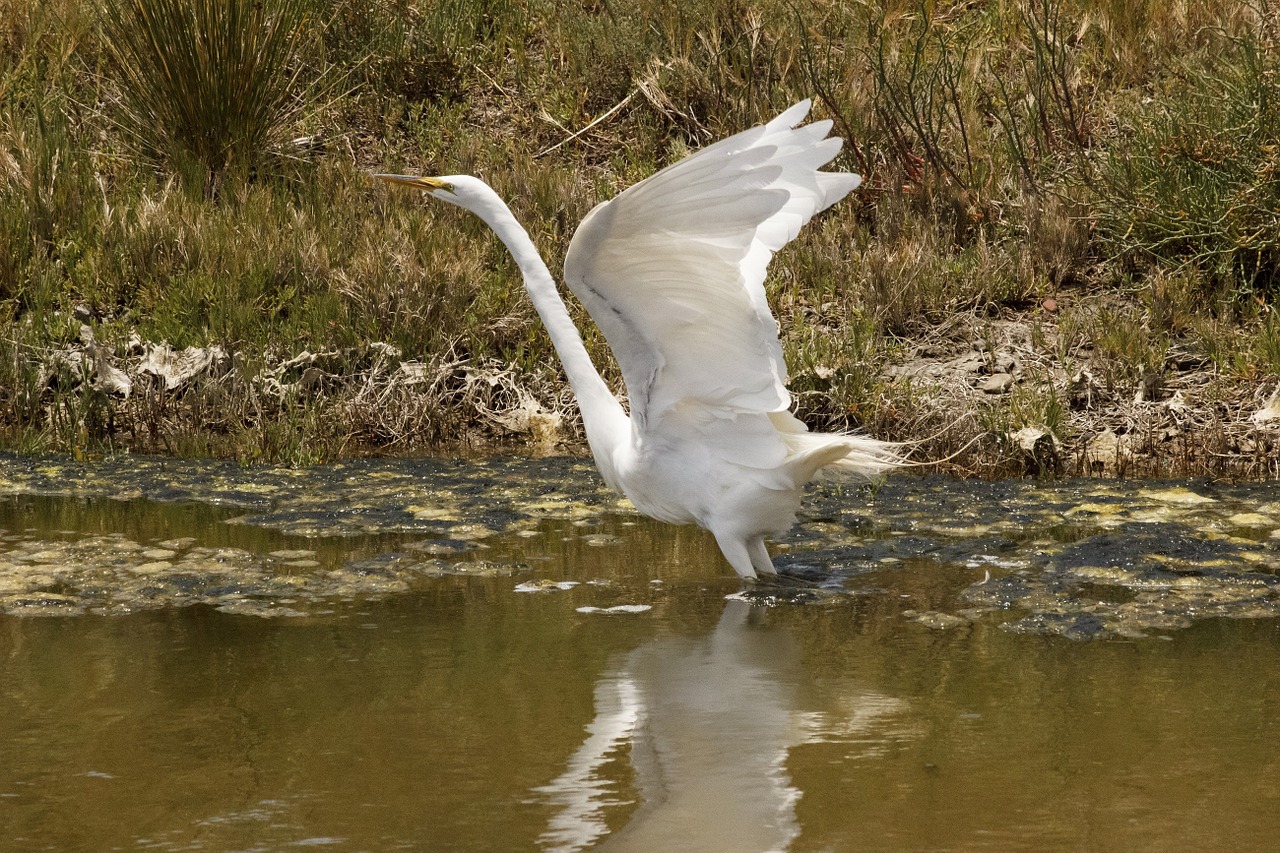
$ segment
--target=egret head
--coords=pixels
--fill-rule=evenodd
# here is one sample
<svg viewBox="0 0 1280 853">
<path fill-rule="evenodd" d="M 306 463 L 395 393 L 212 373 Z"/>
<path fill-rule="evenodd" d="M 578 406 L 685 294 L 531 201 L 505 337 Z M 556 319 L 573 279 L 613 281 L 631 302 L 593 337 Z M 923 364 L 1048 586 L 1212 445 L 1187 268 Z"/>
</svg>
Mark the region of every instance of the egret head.
<svg viewBox="0 0 1280 853">
<path fill-rule="evenodd" d="M 479 212 L 478 207 L 491 202 L 492 191 L 482 181 L 466 175 L 435 177 L 422 177 L 388 174 L 376 174 L 375 177 L 396 185 L 424 191 L 436 198 L 464 208 L 473 212 Z"/>
</svg>

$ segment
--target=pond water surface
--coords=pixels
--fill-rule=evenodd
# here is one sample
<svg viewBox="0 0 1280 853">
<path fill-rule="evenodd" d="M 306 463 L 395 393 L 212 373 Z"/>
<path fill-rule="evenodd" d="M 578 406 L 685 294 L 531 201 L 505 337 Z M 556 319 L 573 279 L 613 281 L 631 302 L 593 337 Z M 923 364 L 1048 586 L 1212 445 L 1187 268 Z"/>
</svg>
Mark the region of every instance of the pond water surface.
<svg viewBox="0 0 1280 853">
<path fill-rule="evenodd" d="M 1276 484 L 1085 481 L 980 483 L 899 477 L 880 488 L 817 489 L 799 526 L 773 548 L 784 581 L 755 587 L 737 581 L 706 533 L 646 521 L 603 490 L 589 463 L 577 459 L 385 460 L 294 470 L 128 457 L 100 463 L 0 458 L 0 850 L 49 850 L 736 850 L 1270 849 L 1280 837 L 1280 497 Z"/>
</svg>

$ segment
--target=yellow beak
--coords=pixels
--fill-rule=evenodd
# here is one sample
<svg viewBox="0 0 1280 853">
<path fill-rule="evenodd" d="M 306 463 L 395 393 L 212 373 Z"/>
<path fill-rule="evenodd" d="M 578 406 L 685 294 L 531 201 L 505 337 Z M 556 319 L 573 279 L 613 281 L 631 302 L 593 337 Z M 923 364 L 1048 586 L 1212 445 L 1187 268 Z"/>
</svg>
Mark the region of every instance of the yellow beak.
<svg viewBox="0 0 1280 853">
<path fill-rule="evenodd" d="M 375 177 L 394 184 L 415 188 L 426 191 L 444 190 L 452 193 L 454 189 L 452 184 L 439 178 L 433 177 L 422 177 L 387 174 L 374 174 Z"/>
</svg>

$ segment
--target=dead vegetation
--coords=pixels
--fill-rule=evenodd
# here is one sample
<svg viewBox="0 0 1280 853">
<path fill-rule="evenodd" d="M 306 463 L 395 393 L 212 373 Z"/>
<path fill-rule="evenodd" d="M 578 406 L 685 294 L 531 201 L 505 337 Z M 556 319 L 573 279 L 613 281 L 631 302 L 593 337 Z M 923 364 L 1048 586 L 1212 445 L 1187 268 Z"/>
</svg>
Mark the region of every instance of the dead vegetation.
<svg viewBox="0 0 1280 853">
<path fill-rule="evenodd" d="M 951 457 L 937 468 L 950 473 L 991 477 L 1001 475 L 1160 477 L 1205 475 L 1250 479 L 1280 478 L 1280 383 L 1240 381 L 1223 376 L 1210 362 L 1175 345 L 1165 349 L 1156 368 L 1142 368 L 1128 381 L 1118 381 L 1110 356 L 1091 347 L 1076 348 L 1068 359 L 1059 357 L 1064 343 L 1060 323 L 1042 313 L 991 320 L 967 314 L 923 339 L 904 342 L 902 361 L 889 365 L 884 379 L 901 395 L 905 438 L 915 439 L 931 426 L 938 434 L 926 438 L 915 453 L 924 460 Z"/>
<path fill-rule="evenodd" d="M 864 174 L 864 188 L 810 228 L 774 262 L 769 279 L 801 416 L 818 429 L 857 429 L 916 444 L 915 456 L 956 474 L 1277 476 L 1276 386 L 1280 386 L 1280 185 L 1274 140 L 1280 129 L 1280 72 L 1273 0 L 1114 3 L 1109 0 L 1028 0 L 1007 4 L 907 2 L 884 4 L 719 0 L 690 3 L 358 3 L 353 0 L 266 0 L 235 8 L 284 7 L 306 36 L 257 46 L 278 68 L 191 69 L 192 77 L 149 91 L 145 40 L 111 51 L 107 33 L 134 25 L 122 11 L 104 23 L 83 0 L 0 0 L 0 388 L 0 445 L 28 452 L 152 451 L 308 463 L 350 454 L 506 445 L 583 449 L 569 391 L 502 247 L 473 218 L 375 188 L 367 171 L 480 174 L 508 199 L 555 271 L 578 221 L 593 205 L 696 147 L 762 120 L 805 95 L 848 141 L 838 165 Z M 200 163 L 200 127 L 145 127 L 147 114 L 201 117 L 198 92 L 263 80 L 257 142 Z M 578 311 L 589 348 L 614 388 L 622 388 L 603 341 Z M 279 81 L 298 81 L 299 100 L 279 102 Z M 155 4 L 178 22 L 189 4 Z"/>
<path fill-rule="evenodd" d="M 876 387 L 874 433 L 909 443 L 912 458 L 928 469 L 963 476 L 1087 476 L 1158 477 L 1201 475 L 1251 479 L 1280 478 L 1280 383 L 1231 382 L 1205 357 L 1169 345 L 1155 367 L 1140 367 L 1070 337 L 1079 332 L 1070 317 L 1107 315 L 1102 298 L 993 319 L 967 311 L 919 336 L 895 341 L 894 356 L 866 379 Z M 301 465 L 354 454 L 518 447 L 539 452 L 584 451 L 581 425 L 570 393 L 556 372 L 528 373 L 447 353 L 429 362 L 406 358 L 392 345 L 377 342 L 359 350 L 269 355 L 255 361 L 216 346 L 178 349 L 132 337 L 121 346 L 103 345 L 86 324 L 74 344 L 45 353 L 32 397 L 58 402 L 42 411 L 54 428 L 75 429 L 66 439 L 73 447 L 91 448 L 110 439 L 138 451 L 235 456 L 245 462 L 274 460 Z M 837 411 L 831 403 L 842 398 L 836 370 L 815 364 L 797 379 L 803 385 L 825 387 L 798 394 L 799 411 L 818 427 L 840 428 L 859 413 Z"/>
</svg>

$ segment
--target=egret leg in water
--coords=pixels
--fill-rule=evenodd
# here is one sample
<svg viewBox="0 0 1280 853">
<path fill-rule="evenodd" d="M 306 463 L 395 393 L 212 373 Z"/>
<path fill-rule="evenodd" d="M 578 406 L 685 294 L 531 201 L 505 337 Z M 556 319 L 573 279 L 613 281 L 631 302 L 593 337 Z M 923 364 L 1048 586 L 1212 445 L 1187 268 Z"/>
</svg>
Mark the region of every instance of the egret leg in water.
<svg viewBox="0 0 1280 853">
<path fill-rule="evenodd" d="M 731 566 L 743 578 L 777 574 L 764 542 L 794 525 L 804 486 L 822 471 L 872 479 L 901 463 L 893 444 L 863 436 L 812 432 L 789 412 L 792 401 L 777 326 L 766 299 L 764 281 L 768 262 L 814 215 L 836 203 L 862 182 L 857 174 L 819 171 L 839 153 L 843 140 L 829 136 L 830 120 L 801 125 L 811 105 L 804 100 L 771 121 L 713 144 L 654 174 L 589 212 L 573 237 L 565 261 L 565 282 L 604 334 L 621 369 L 627 392 L 628 414 L 597 371 L 536 247 L 501 198 L 481 180 L 470 176 L 421 177 L 378 175 L 388 181 L 417 189 L 477 214 L 507 246 L 521 271 L 528 294 L 551 337 L 581 409 L 588 442 L 603 478 L 644 514 L 669 523 L 695 523 L 711 532 Z"/>
</svg>

